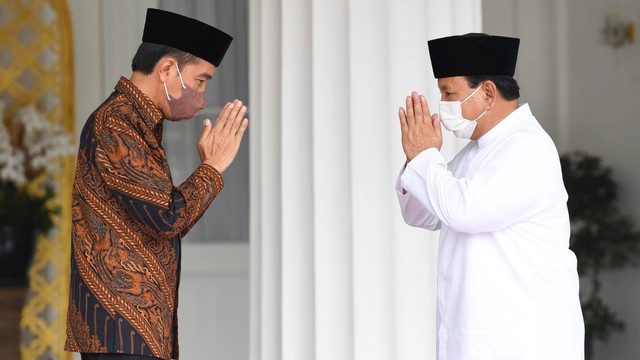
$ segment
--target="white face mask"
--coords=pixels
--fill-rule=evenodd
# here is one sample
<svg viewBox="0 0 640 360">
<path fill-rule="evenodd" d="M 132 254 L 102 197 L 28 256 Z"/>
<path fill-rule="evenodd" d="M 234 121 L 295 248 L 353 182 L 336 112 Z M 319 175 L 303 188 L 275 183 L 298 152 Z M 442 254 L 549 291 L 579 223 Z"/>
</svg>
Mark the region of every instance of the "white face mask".
<svg viewBox="0 0 640 360">
<path fill-rule="evenodd" d="M 464 139 L 469 139 L 473 133 L 477 124 L 477 120 L 481 118 L 487 111 L 487 109 L 475 119 L 471 120 L 465 119 L 462 114 L 462 104 L 473 96 L 481 88 L 480 84 L 468 97 L 461 101 L 440 101 L 439 109 L 440 113 L 439 113 L 441 122 L 446 129 L 453 132 L 456 137 Z"/>
</svg>

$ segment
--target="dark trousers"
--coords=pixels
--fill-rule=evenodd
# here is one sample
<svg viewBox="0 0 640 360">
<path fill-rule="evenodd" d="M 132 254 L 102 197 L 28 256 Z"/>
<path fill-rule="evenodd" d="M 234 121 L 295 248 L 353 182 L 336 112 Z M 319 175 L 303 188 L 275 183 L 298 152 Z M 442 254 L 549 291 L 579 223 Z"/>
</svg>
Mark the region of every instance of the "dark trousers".
<svg viewBox="0 0 640 360">
<path fill-rule="evenodd" d="M 81 360 L 161 360 L 154 357 L 135 355 L 125 354 L 119 354 L 115 353 L 111 354 L 95 353 L 81 353 Z"/>
</svg>

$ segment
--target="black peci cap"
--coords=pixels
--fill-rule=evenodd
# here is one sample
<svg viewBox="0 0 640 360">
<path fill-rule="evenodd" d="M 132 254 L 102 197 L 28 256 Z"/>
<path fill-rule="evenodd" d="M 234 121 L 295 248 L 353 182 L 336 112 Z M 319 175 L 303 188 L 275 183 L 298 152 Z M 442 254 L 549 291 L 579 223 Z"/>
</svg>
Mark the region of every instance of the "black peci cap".
<svg viewBox="0 0 640 360">
<path fill-rule="evenodd" d="M 219 66 L 233 38 L 224 32 L 212 26 L 194 19 L 185 16 L 162 10 L 149 8 L 147 11 L 142 41 L 152 43 L 168 46 L 187 52 L 211 63 L 217 67 Z"/>
<path fill-rule="evenodd" d="M 458 76 L 489 75 L 503 75 L 514 76 L 520 39 L 516 38 L 489 35 L 481 33 L 470 33 L 468 34 L 441 38 L 428 41 L 428 46 L 433 70 L 435 78 Z"/>
</svg>

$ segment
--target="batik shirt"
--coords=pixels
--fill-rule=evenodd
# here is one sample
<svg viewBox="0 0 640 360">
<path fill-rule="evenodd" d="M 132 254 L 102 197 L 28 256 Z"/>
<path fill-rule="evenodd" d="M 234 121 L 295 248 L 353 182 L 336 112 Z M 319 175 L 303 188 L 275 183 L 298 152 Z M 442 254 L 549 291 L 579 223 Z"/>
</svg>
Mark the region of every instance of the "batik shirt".
<svg viewBox="0 0 640 360">
<path fill-rule="evenodd" d="M 122 353 L 151 356 L 165 359 L 178 358 L 177 325 L 178 288 L 180 273 L 180 240 L 203 214 L 223 186 L 222 176 L 212 167 L 202 163 L 187 180 L 177 187 L 173 185 L 167 159 L 161 144 L 163 114 L 153 102 L 127 79 L 121 78 L 110 97 L 89 117 L 81 134 L 72 198 L 72 236 L 71 281 L 65 350 L 86 353 Z"/>
</svg>

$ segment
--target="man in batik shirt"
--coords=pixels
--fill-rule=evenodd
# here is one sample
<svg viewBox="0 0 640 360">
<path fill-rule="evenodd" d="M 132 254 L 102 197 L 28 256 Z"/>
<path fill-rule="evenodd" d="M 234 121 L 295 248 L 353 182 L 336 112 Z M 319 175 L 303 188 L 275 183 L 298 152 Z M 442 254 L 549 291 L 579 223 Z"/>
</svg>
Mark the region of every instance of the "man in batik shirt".
<svg viewBox="0 0 640 360">
<path fill-rule="evenodd" d="M 70 297 L 67 324 L 66 350 L 81 353 L 82 359 L 178 359 L 177 325 L 178 287 L 180 272 L 180 240 L 203 214 L 223 187 L 222 174 L 233 161 L 248 123 L 244 117 L 247 109 L 239 100 L 226 104 L 215 123 L 205 119 L 201 136 L 197 145 L 202 163 L 184 183 L 174 186 L 161 141 L 163 119 L 175 121 L 190 119 L 204 109 L 206 84 L 218 67 L 232 40 L 229 35 L 202 22 L 161 10 L 148 9 L 142 43 L 132 62 L 133 73 L 130 79 L 121 78 L 110 96 L 88 119 L 82 131 L 73 191 L 72 210 L 73 218 Z"/>
</svg>

